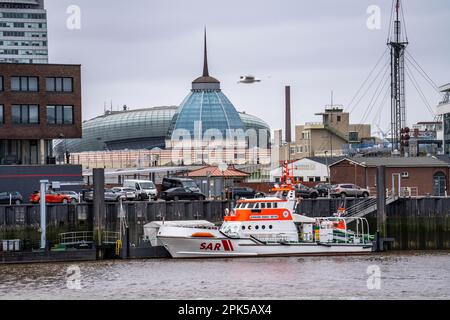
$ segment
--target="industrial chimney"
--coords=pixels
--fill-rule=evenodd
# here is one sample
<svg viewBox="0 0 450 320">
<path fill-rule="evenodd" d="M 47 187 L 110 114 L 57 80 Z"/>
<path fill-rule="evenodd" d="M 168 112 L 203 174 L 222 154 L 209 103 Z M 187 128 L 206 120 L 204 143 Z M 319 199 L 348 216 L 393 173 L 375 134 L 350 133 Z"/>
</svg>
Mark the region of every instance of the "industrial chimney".
<svg viewBox="0 0 450 320">
<path fill-rule="evenodd" d="M 286 109 L 285 114 L 285 139 L 286 143 L 288 143 L 292 142 L 291 137 L 291 103 L 290 90 L 290 86 L 286 86 L 285 89 L 285 99 Z"/>
</svg>

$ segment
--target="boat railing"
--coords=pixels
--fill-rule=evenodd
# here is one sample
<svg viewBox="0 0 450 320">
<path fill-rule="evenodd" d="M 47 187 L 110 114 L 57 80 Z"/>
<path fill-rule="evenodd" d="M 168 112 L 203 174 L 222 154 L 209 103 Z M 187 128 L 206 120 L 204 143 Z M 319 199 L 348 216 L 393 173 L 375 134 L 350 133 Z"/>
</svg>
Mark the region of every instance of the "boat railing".
<svg viewBox="0 0 450 320">
<path fill-rule="evenodd" d="M 354 244 L 357 238 L 358 243 L 367 244 L 371 243 L 370 236 L 369 222 L 366 218 L 360 217 L 324 217 L 322 218 L 316 218 L 320 221 L 328 221 L 332 222 L 339 221 L 344 221 L 345 225 L 344 234 L 344 242 L 347 243 L 353 242 Z M 348 229 L 348 223 L 356 221 L 356 232 Z M 336 228 L 332 230 L 337 230 Z M 333 237 L 334 239 L 334 234 Z"/>
</svg>

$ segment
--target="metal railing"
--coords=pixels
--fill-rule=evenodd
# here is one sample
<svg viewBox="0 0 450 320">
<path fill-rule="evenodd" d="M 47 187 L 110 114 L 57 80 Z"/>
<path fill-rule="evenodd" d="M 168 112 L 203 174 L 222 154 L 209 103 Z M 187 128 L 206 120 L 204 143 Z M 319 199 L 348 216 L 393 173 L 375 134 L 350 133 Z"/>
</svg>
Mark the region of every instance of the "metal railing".
<svg viewBox="0 0 450 320">
<path fill-rule="evenodd" d="M 116 244 L 117 241 L 120 240 L 120 234 L 119 232 L 107 231 L 103 231 L 102 239 L 102 243 L 105 244 Z"/>
<path fill-rule="evenodd" d="M 346 209 L 342 217 L 350 218 L 354 218 L 363 217 L 377 210 L 377 198 L 373 197 L 364 200 Z M 399 197 L 388 190 L 386 197 L 386 206 L 398 200 Z"/>
<path fill-rule="evenodd" d="M 89 244 L 90 244 L 94 242 L 93 232 L 91 231 L 84 231 L 82 232 L 73 232 L 61 233 L 60 236 L 60 244 L 65 245 Z"/>
</svg>

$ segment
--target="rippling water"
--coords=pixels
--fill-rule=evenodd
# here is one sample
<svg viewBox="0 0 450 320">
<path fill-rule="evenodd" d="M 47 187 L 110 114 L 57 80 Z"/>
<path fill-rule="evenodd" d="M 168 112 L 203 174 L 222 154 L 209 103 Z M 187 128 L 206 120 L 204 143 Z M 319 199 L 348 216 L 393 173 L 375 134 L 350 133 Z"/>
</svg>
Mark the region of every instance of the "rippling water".
<svg viewBox="0 0 450 320">
<path fill-rule="evenodd" d="M 152 260 L 110 261 L 79 263 L 81 289 L 69 289 L 67 284 L 75 283 L 76 274 L 67 276 L 68 263 L 29 265 L 0 265 L 0 299 L 450 299 L 450 252 L 436 252 L 432 253 L 416 252 L 414 253 L 393 253 L 356 257 L 257 258 L 209 260 Z M 375 266 L 373 270 L 380 269 L 380 288 L 368 289 L 368 272 L 368 266 Z M 377 281 L 369 283 L 376 287 Z"/>
</svg>

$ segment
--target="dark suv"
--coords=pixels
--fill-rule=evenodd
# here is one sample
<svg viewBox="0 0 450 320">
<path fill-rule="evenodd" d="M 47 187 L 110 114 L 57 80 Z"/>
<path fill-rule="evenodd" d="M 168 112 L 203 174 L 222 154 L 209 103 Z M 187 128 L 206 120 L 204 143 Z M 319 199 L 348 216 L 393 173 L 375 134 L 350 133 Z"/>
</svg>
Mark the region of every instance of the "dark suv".
<svg viewBox="0 0 450 320">
<path fill-rule="evenodd" d="M 14 191 L 16 192 L 0 192 L 0 204 L 5 204 L 9 205 L 10 204 L 14 204 L 19 205 L 23 203 L 23 199 L 22 195 L 18 192 Z"/>
<path fill-rule="evenodd" d="M 172 188 L 161 192 L 160 196 L 162 200 L 168 201 L 189 200 L 205 200 L 206 196 L 200 192 L 199 191 L 195 191 L 190 188 L 187 188 L 180 187 L 176 188 Z"/>
<path fill-rule="evenodd" d="M 175 188 L 183 188 L 192 190 L 194 192 L 200 192 L 200 190 L 194 180 L 193 180 L 189 178 L 171 177 L 172 178 L 163 178 L 161 189 L 164 191 Z"/>
<path fill-rule="evenodd" d="M 319 195 L 319 196 L 323 197 L 328 196 L 329 192 L 330 192 L 331 186 L 329 183 L 320 183 L 316 185 L 315 188 L 318 191 Z"/>
<path fill-rule="evenodd" d="M 314 199 L 318 197 L 319 197 L 319 193 L 317 190 L 313 189 L 301 184 L 298 184 L 295 188 L 295 193 L 297 198 L 299 196 L 305 199 L 308 198 Z"/>
<path fill-rule="evenodd" d="M 254 189 L 247 187 L 234 187 L 232 188 L 227 188 L 225 192 L 226 192 L 226 195 L 227 199 L 231 199 L 238 200 L 241 198 L 245 198 L 249 199 L 262 196 L 264 195 L 263 193 L 255 191 Z"/>
</svg>

